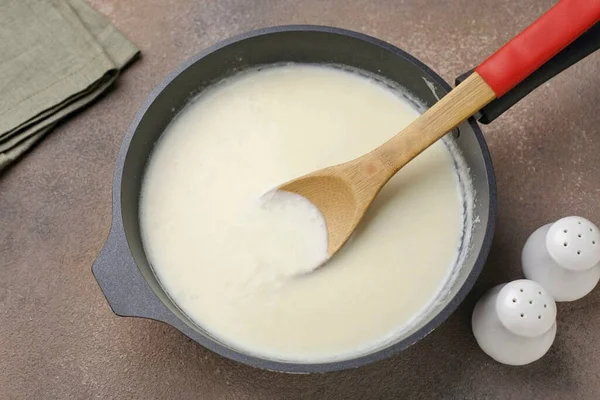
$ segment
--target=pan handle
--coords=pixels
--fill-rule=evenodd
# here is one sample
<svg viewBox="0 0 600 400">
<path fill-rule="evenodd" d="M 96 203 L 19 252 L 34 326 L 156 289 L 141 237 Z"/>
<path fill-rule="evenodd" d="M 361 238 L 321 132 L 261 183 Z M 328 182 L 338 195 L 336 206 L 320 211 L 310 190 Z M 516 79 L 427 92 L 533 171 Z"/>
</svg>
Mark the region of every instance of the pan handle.
<svg viewBox="0 0 600 400">
<path fill-rule="evenodd" d="M 129 249 L 123 228 L 120 223 L 113 221 L 113 225 L 105 244 L 92 267 L 92 272 L 113 312 L 120 316 L 128 316 L 149 318 L 171 323 L 172 314 L 153 292 L 148 283 L 141 274 Z"/>
<path fill-rule="evenodd" d="M 482 109 L 476 117 L 482 124 L 488 124 L 494 120 L 536 88 L 556 75 L 589 55 L 600 48 L 600 22 L 598 22 L 578 38 L 516 86 L 501 97 L 494 100 Z M 469 76 L 474 71 L 471 70 L 455 79 L 457 85 Z"/>
</svg>

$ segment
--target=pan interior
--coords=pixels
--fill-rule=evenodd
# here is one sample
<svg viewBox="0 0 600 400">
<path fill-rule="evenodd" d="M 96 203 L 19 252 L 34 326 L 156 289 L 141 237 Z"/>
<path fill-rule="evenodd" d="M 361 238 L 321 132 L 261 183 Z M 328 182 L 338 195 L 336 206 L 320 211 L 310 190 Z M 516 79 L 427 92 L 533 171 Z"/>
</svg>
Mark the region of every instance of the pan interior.
<svg viewBox="0 0 600 400">
<path fill-rule="evenodd" d="M 276 201 L 259 201 L 274 186 L 311 170 L 343 162 L 375 148 L 417 117 L 419 112 L 401 89 L 382 82 L 380 78 L 330 66 L 291 63 L 244 71 L 206 90 L 179 115 L 167 129 L 156 148 L 145 175 L 141 201 L 141 224 L 146 253 L 164 289 L 187 315 L 219 337 L 248 352 L 279 359 L 311 362 L 351 357 L 384 345 L 407 332 L 439 301 L 462 260 L 472 220 L 470 180 L 451 138 L 434 145 L 403 169 L 383 188 L 348 246 L 321 269 L 301 276 L 294 272 L 320 262 L 327 241 L 306 224 L 313 214 L 295 213 L 295 206 Z"/>
</svg>

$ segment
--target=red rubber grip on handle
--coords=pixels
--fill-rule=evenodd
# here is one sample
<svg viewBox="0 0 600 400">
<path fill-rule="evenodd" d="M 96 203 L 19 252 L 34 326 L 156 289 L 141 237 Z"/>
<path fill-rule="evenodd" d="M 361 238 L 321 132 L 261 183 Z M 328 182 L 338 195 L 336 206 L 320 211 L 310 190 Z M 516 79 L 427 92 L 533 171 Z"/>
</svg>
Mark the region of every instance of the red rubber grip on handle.
<svg viewBox="0 0 600 400">
<path fill-rule="evenodd" d="M 517 36 L 507 43 L 481 64 L 475 70 L 493 90 L 498 98 L 514 87 L 576 39 L 600 20 L 600 0 L 562 0 Z"/>
</svg>

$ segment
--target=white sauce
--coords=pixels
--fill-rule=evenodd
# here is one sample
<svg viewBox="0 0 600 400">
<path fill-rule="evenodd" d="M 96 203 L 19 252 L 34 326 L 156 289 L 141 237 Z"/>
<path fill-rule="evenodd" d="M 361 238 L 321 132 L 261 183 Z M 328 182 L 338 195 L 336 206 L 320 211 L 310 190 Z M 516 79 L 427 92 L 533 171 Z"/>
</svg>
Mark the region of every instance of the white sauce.
<svg viewBox="0 0 600 400">
<path fill-rule="evenodd" d="M 372 351 L 400 335 L 410 325 L 421 319 L 452 275 L 458 256 L 463 229 L 463 200 L 451 154 L 442 141 L 435 144 L 407 166 L 385 186 L 347 246 L 323 267 L 306 275 L 296 276 L 304 268 L 311 268 L 326 256 L 326 239 L 318 211 L 301 200 L 286 198 L 266 202 L 261 196 L 282 183 L 312 171 L 352 159 L 382 144 L 419 115 L 412 105 L 398 93 L 372 79 L 335 68 L 305 65 L 287 65 L 239 74 L 203 92 L 170 124 L 153 154 L 144 181 L 141 202 L 141 222 L 144 245 L 156 275 L 175 303 L 192 319 L 218 339 L 242 351 L 278 360 L 313 362 L 347 358 Z"/>
</svg>

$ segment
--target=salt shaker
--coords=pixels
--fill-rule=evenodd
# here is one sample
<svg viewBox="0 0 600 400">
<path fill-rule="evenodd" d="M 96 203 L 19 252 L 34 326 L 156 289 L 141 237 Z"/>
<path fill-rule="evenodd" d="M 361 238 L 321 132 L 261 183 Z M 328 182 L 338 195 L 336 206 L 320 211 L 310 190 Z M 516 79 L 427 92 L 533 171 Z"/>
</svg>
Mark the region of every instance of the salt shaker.
<svg viewBox="0 0 600 400">
<path fill-rule="evenodd" d="M 500 363 L 512 365 L 524 365 L 539 359 L 548 351 L 554 340 L 556 332 L 556 306 L 552 297 L 539 283 L 523 279 L 496 286 L 486 293 L 476 304 L 472 317 L 472 329 L 477 342 L 484 352 Z"/>
<path fill-rule="evenodd" d="M 571 301 L 579 299 L 589 293 L 596 285 L 600 279 L 600 232 L 597 226 L 585 218 L 574 216 L 569 216 L 561 219 L 552 224 L 548 224 L 537 229 L 527 240 L 522 252 L 522 267 L 525 277 L 540 283 L 553 297 L 557 301 Z"/>
</svg>

